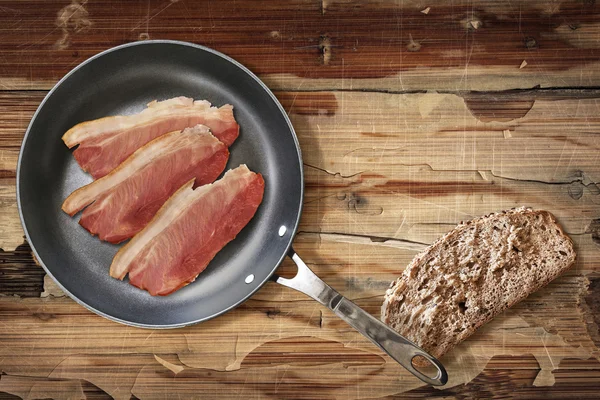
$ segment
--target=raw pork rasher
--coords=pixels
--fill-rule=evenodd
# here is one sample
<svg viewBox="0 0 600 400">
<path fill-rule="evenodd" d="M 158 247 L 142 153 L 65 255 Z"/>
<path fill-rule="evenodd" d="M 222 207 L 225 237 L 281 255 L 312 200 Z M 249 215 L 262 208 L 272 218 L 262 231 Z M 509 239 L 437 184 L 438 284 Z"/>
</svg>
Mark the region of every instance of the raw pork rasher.
<svg viewBox="0 0 600 400">
<path fill-rule="evenodd" d="M 108 242 L 117 243 L 132 237 L 146 226 L 166 200 L 190 179 L 195 179 L 196 185 L 202 185 L 213 182 L 225 168 L 229 155 L 226 145 L 213 136 L 206 126 L 199 125 L 195 127 L 169 133 L 155 139 L 138 150 L 109 174 L 73 192 L 64 202 L 62 208 L 66 213 L 72 216 L 87 206 L 81 215 L 80 224 L 91 233 Z"/>
<path fill-rule="evenodd" d="M 230 146 L 236 139 L 239 133 L 239 126 L 234 119 L 232 106 L 212 107 L 208 101 L 198 101 L 185 97 L 178 97 L 159 102 L 155 101 L 148 104 L 147 108 L 135 115 L 106 117 L 78 124 L 65 133 L 62 138 L 65 144 L 70 148 L 80 145 L 73 153 L 76 160 L 83 170 L 88 172 L 96 179 L 106 175 L 115 168 L 135 151 L 152 140 L 166 133 L 191 127 L 200 124 L 208 126 L 213 134 L 226 145 Z"/>
<path fill-rule="evenodd" d="M 212 184 L 199 187 L 193 190 L 193 181 L 187 182 L 163 205 L 151 222 L 116 254 L 110 268 L 110 275 L 122 280 L 128 272 L 131 284 L 147 291 L 152 295 L 167 295 L 194 281 L 198 274 L 202 272 L 217 253 L 241 231 L 252 218 L 262 200 L 264 191 L 264 181 L 261 175 L 251 171 L 243 165 L 226 173 L 223 178 Z"/>
</svg>

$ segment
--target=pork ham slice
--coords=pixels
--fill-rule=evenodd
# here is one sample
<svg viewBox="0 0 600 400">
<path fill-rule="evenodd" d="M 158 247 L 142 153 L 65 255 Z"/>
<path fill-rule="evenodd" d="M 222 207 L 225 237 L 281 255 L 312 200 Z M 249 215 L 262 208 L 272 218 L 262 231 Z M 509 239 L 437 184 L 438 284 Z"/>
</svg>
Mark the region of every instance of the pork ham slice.
<svg viewBox="0 0 600 400">
<path fill-rule="evenodd" d="M 87 206 L 83 212 L 79 223 L 91 233 L 108 242 L 117 243 L 132 237 L 148 223 L 168 198 L 190 179 L 194 179 L 197 185 L 211 183 L 223 172 L 229 156 L 229 152 L 226 146 L 211 134 L 207 126 L 199 125 L 195 127 L 166 134 L 150 142 L 138 150 L 109 174 L 73 192 L 64 202 L 62 208 L 66 213 L 72 216 Z"/>
<path fill-rule="evenodd" d="M 154 101 L 148 104 L 148 107 L 138 114 L 127 116 L 116 116 L 103 118 L 78 124 L 65 133 L 62 139 L 69 148 L 80 145 L 73 153 L 76 160 L 83 170 L 88 172 L 96 179 L 106 175 L 116 167 L 136 150 L 150 141 L 168 132 L 180 130 L 200 124 L 208 126 L 213 134 L 229 147 L 236 139 L 239 133 L 239 127 L 233 116 L 233 106 L 225 105 L 219 108 L 213 107 L 206 101 L 198 101 L 185 97 L 178 97 L 160 102 Z"/>
<path fill-rule="evenodd" d="M 218 252 L 240 232 L 252 218 L 262 200 L 264 191 L 264 181 L 261 175 L 251 171 L 243 165 L 226 173 L 223 178 L 212 184 L 192 189 L 193 182 L 189 181 L 178 190 L 161 208 L 151 222 L 116 254 L 110 268 L 110 276 L 122 280 L 128 272 L 131 284 L 147 291 L 152 295 L 167 295 L 194 281 Z"/>
</svg>

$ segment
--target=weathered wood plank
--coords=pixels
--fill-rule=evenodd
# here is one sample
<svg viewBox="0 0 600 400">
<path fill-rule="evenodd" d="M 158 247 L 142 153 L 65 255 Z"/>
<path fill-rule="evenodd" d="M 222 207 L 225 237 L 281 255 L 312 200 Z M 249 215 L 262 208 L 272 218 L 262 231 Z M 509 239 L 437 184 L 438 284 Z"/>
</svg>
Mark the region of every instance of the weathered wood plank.
<svg viewBox="0 0 600 400">
<path fill-rule="evenodd" d="M 0 18 L 3 22 L 0 67 L 3 71 L 0 86 L 5 89 L 48 89 L 69 70 L 90 56 L 113 46 L 137 40 L 154 39 L 185 40 L 213 47 L 237 59 L 255 71 L 274 88 L 293 89 L 468 90 L 480 90 L 562 86 L 598 86 L 599 58 L 597 36 L 600 19 L 600 11 L 593 1 L 481 1 L 437 2 L 433 4 L 422 1 L 398 2 L 381 0 L 367 1 L 318 1 L 306 0 L 267 2 L 232 0 L 219 2 L 218 7 L 206 2 L 154 0 L 149 2 L 106 0 L 89 2 L 80 0 L 53 2 L 38 0 L 25 2 L 2 1 Z M 427 14 L 420 12 L 426 7 L 431 8 Z"/>
<path fill-rule="evenodd" d="M 502 105 L 513 104 L 533 97 L 531 109 L 521 118 L 504 122 L 483 122 L 472 115 L 460 96 L 430 93 L 405 95 L 369 93 L 319 93 L 277 92 L 291 116 L 303 148 L 307 179 L 306 209 L 302 230 L 313 232 L 348 233 L 429 242 L 457 221 L 500 209 L 521 205 L 550 208 L 571 234 L 582 234 L 597 216 L 596 207 L 600 190 L 596 184 L 600 177 L 598 158 L 600 124 L 596 94 L 571 93 L 560 91 L 554 97 L 542 90 L 539 101 L 532 92 L 517 94 L 466 95 L 471 103 L 476 102 L 480 110 L 493 110 L 500 96 Z M 7 124 L 1 150 L 6 175 L 13 177 L 20 137 L 43 93 L 37 93 L 24 103 L 26 92 L 0 94 L 4 107 L 0 112 Z M 0 236 L 0 245 L 10 250 L 22 242 L 20 223 L 15 217 L 14 184 L 12 178 L 7 178 L 2 186 L 3 207 L 13 218 L 7 218 L 3 228 L 7 233 Z M 511 111 L 504 106 L 497 109 L 497 115 L 510 115 Z"/>
<path fill-rule="evenodd" d="M 471 383 L 442 391 L 424 387 L 401 394 L 396 394 L 380 398 L 385 400 L 427 398 L 439 396 L 450 399 L 459 399 L 467 397 L 481 397 L 484 393 L 486 398 L 516 398 L 529 399 L 536 398 L 545 399 L 549 397 L 567 398 L 575 391 L 582 398 L 596 398 L 598 387 L 595 382 L 589 382 L 588 377 L 599 373 L 598 362 L 594 359 L 583 360 L 567 359 L 561 363 L 561 369 L 555 373 L 557 382 L 554 387 L 534 387 L 532 383 L 539 369 L 535 358 L 528 356 L 496 356 L 491 359 L 482 372 Z M 262 398 L 294 397 L 298 392 L 306 392 L 306 386 L 299 387 L 294 383 L 295 375 L 287 376 L 289 369 L 296 365 L 304 365 L 291 362 L 286 368 L 281 368 L 281 372 L 273 381 L 263 385 L 255 385 L 246 390 L 247 395 Z M 263 346 L 259 355 L 267 357 L 281 357 L 286 354 L 294 354 L 298 357 L 311 357 L 320 352 L 319 346 L 324 343 L 313 340 L 307 340 L 315 347 L 306 351 L 301 346 L 307 343 L 292 341 L 279 341 Z M 168 371 L 164 370 L 159 379 L 173 391 L 182 386 L 196 393 L 203 393 L 206 399 L 221 398 L 208 383 L 201 380 L 188 379 L 173 385 Z M 37 383 L 39 389 L 57 388 L 53 382 L 63 383 L 62 390 L 57 393 L 67 395 L 73 393 L 68 391 L 67 381 L 74 388 L 73 381 L 20 377 L 16 379 L 6 375 L 13 383 L 11 389 L 16 391 L 23 387 L 28 388 Z M 136 379 L 139 373 L 125 373 L 120 381 L 128 391 L 136 383 L 136 390 L 142 398 L 147 398 L 142 391 L 150 391 L 141 386 L 144 379 L 149 379 L 146 370 L 138 383 Z M 104 399 L 112 385 L 106 386 L 104 391 L 85 381 L 80 381 L 87 399 Z M 219 375 L 216 379 L 219 383 L 228 385 L 235 384 L 232 379 L 225 379 L 228 375 Z M 65 376 L 77 373 L 73 364 L 72 369 L 62 368 L 58 374 Z M 108 365 L 105 358 L 104 364 L 100 363 L 95 368 L 98 374 Z M 2 399 L 20 398 L 0 393 Z M 122 399 L 119 392 L 112 392 L 112 398 Z M 152 397 L 163 394 L 164 388 L 159 386 L 159 393 L 153 393 Z M 238 394 L 244 390 L 238 383 Z M 329 398 L 321 390 L 322 398 Z M 117 361 L 119 358 L 113 356 L 112 360 Z M 325 388 L 327 394 L 331 389 Z M 159 366 L 155 366 L 157 374 Z M 118 372 L 125 372 L 124 368 Z"/>
<path fill-rule="evenodd" d="M 32 256 L 30 247 L 27 243 L 23 243 L 13 251 L 2 251 L 0 254 L 0 295 L 14 295 L 22 297 L 39 297 L 43 290 L 43 286 L 45 271 L 37 265 Z"/>
<path fill-rule="evenodd" d="M 68 400 L 108 400 L 112 398 L 108 394 L 89 382 L 80 379 L 66 380 L 39 378 L 27 376 L 2 375 L 0 378 L 0 399 L 4 400 L 23 399 L 39 399 Z"/>
<path fill-rule="evenodd" d="M 443 94 L 437 93 L 277 92 L 298 133 L 305 160 L 306 187 L 305 210 L 294 248 L 323 279 L 373 314 L 378 315 L 384 290 L 417 252 L 461 220 L 512 206 L 528 205 L 553 211 L 575 240 L 579 257 L 575 269 L 489 324 L 444 359 L 457 388 L 444 394 L 458 397 L 486 382 L 490 391 L 500 396 L 506 386 L 523 390 L 521 397 L 549 393 L 532 385 L 555 384 L 560 393 L 564 382 L 583 382 L 581 396 L 592 392 L 595 366 L 555 369 L 567 358 L 586 359 L 599 356 L 597 255 L 598 251 L 598 152 L 600 137 L 596 91 L 531 91 L 520 92 Z M 0 319 L 11 322 L 0 326 L 0 366 L 6 374 L 91 383 L 116 398 L 152 398 L 176 390 L 183 395 L 205 390 L 209 398 L 228 398 L 232 395 L 283 397 L 311 385 L 318 389 L 306 392 L 307 397 L 348 398 L 393 396 L 408 391 L 410 396 L 427 396 L 416 381 L 365 339 L 321 307 L 297 292 L 269 283 L 246 304 L 220 318 L 198 326 L 172 331 L 147 331 L 123 326 L 100 318 L 65 297 L 26 298 L 0 297 Z M 16 156 L 24 129 L 45 92 L 5 92 L 1 92 L 0 160 L 6 160 L 0 186 L 5 195 L 0 205 L 0 241 L 6 252 L 0 253 L 1 293 L 39 295 L 41 271 L 26 254 L 11 265 L 11 244 L 23 244 L 14 195 Z M 520 366 L 508 366 L 504 372 L 484 372 L 488 360 L 503 356 L 522 357 L 529 353 L 535 358 Z M 184 369 L 177 377 L 155 359 L 154 355 Z M 293 272 L 293 266 L 286 260 L 282 272 Z"/>
<path fill-rule="evenodd" d="M 257 296 L 239 308 L 217 319 L 198 326 L 172 331 L 149 331 L 118 325 L 90 313 L 67 298 L 30 299 L 0 298 L 0 318 L 11 321 L 11 325 L 0 327 L 0 338 L 3 343 L 10 343 L 10 347 L 0 349 L 3 370 L 8 373 L 85 379 L 106 390 L 106 381 L 115 381 L 105 370 L 131 371 L 127 374 L 139 374 L 135 368 L 152 365 L 151 354 L 177 354 L 179 362 L 190 368 L 204 368 L 230 371 L 244 368 L 246 362 L 255 369 L 246 383 L 271 384 L 272 372 L 258 373 L 261 362 L 251 356 L 262 343 L 285 338 L 302 342 L 305 335 L 343 344 L 360 350 L 335 358 L 338 351 L 333 343 L 323 345 L 304 366 L 335 364 L 365 367 L 380 359 L 385 359 L 385 368 L 364 381 L 353 383 L 355 390 L 373 386 L 381 396 L 410 388 L 415 383 L 371 344 L 313 301 L 295 295 L 269 283 Z M 582 277 L 567 278 L 558 280 L 504 315 L 497 318 L 444 360 L 456 383 L 467 382 L 483 368 L 487 359 L 497 354 L 534 354 L 547 377 L 563 357 L 589 357 L 594 350 L 583 322 L 584 316 L 578 306 L 582 294 Z M 353 245 L 350 253 L 342 247 L 321 249 L 319 242 L 300 240 L 296 248 L 311 264 L 316 258 L 322 261 L 311 266 L 338 290 L 352 295 L 359 305 L 375 315 L 379 312 L 382 289 L 376 290 L 379 281 L 367 270 L 336 269 L 339 264 L 329 264 L 330 254 L 363 254 L 352 258 L 354 262 L 367 261 L 370 254 Z M 338 396 L 343 397 L 348 385 L 344 374 L 341 381 L 332 381 Z M 404 377 L 399 383 L 386 383 L 386 376 Z M 287 364 L 273 353 L 274 365 Z M 221 373 L 224 380 L 235 379 L 241 372 L 229 378 Z M 309 369 L 318 376 L 324 369 Z M 311 374 L 306 368 L 300 374 Z M 396 275 L 390 270 L 388 279 Z M 56 371 L 72 371 L 69 375 Z"/>
<path fill-rule="evenodd" d="M 584 369 L 563 371 L 555 373 L 557 382 L 551 387 L 536 387 L 532 385 L 536 370 L 535 359 L 526 357 L 497 357 L 493 358 L 482 373 L 466 385 L 462 385 L 444 391 L 443 398 L 448 399 L 480 398 L 493 399 L 509 398 L 514 399 L 528 399 L 571 398 L 575 396 L 580 399 L 596 399 L 600 385 L 597 380 L 593 381 L 587 379 L 592 376 L 600 376 L 600 366 L 596 359 L 574 362 Z M 424 387 L 401 394 L 385 397 L 385 400 L 429 398 L 439 396 L 440 392 L 428 387 Z M 574 361 L 569 359 L 562 362 L 561 367 L 571 366 Z"/>
</svg>

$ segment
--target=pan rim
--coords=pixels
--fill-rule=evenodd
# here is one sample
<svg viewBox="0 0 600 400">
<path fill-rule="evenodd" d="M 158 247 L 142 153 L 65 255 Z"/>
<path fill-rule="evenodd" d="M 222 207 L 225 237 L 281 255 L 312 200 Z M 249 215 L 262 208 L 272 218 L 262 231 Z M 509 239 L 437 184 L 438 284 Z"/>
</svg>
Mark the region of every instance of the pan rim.
<svg viewBox="0 0 600 400">
<path fill-rule="evenodd" d="M 303 209 L 304 189 L 304 179 L 303 160 L 300 146 L 296 132 L 285 110 L 273 93 L 260 78 L 241 63 L 223 53 L 205 46 L 189 42 L 173 40 L 148 40 L 128 43 L 107 49 L 83 61 L 67 73 L 54 85 L 41 102 L 33 115 L 24 135 L 20 148 L 17 162 L 16 179 L 16 190 L 17 206 L 21 224 L 27 241 L 31 248 L 35 259 L 59 287 L 65 293 L 78 304 L 100 316 L 115 322 L 134 327 L 150 329 L 168 329 L 179 328 L 194 325 L 217 317 L 237 307 L 246 301 L 269 281 L 290 250 L 298 228 Z M 42 109 L 47 101 L 66 80 L 84 66 L 107 54 L 131 47 L 138 46 L 149 46 L 157 44 L 165 44 L 188 47 L 207 52 L 219 57 L 241 69 L 247 76 L 257 82 L 278 107 L 288 126 L 296 148 L 298 158 L 300 175 L 300 200 L 296 218 L 283 254 L 279 258 L 277 264 L 272 267 L 270 272 L 263 281 L 259 282 L 248 294 L 234 304 L 211 315 L 188 322 L 156 325 L 135 322 L 115 317 L 89 305 L 66 289 L 54 276 L 38 253 L 28 231 L 21 203 L 21 168 L 24 150 L 32 127 Z"/>
</svg>

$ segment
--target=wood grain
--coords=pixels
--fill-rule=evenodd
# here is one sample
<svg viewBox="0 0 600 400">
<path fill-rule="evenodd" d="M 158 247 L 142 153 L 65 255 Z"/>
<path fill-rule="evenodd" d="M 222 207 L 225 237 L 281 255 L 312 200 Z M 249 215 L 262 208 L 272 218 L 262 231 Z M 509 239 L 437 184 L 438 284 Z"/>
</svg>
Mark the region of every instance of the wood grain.
<svg viewBox="0 0 600 400">
<path fill-rule="evenodd" d="M 1 86 L 8 89 L 47 89 L 74 66 L 102 50 L 131 41 L 154 39 L 185 40 L 209 46 L 236 58 L 257 73 L 273 87 L 283 89 L 368 89 L 387 90 L 480 90 L 567 86 L 593 86 L 600 67 L 597 36 L 600 16 L 594 1 L 484 1 L 437 2 L 433 4 L 420 0 L 404 2 L 402 8 L 394 1 L 331 1 L 297 0 L 289 2 L 256 2 L 249 0 L 220 1 L 217 5 L 207 2 L 155 0 L 122 2 L 114 0 L 89 1 L 79 0 L 50 2 L 37 0 L 24 2 L 3 1 L 1 19 L 5 21 L 3 39 L 0 44 L 2 76 Z M 427 14 L 419 12 L 428 6 L 432 10 Z M 525 59 L 528 66 L 519 69 Z"/>
<path fill-rule="evenodd" d="M 254 2 L 243 0 L 214 2 L 168 1 L 63 0 L 59 1 L 0 1 L 0 264 L 0 394 L 3 398 L 83 398 L 148 399 L 173 397 L 213 399 L 252 398 L 358 399 L 363 398 L 597 398 L 600 375 L 600 268 L 596 262 L 600 251 L 600 118 L 599 7 L 592 1 L 461 1 L 457 2 L 324 0 Z M 133 41 L 158 38 L 193 41 L 223 51 L 247 65 L 272 87 L 291 119 L 303 150 L 306 185 L 304 212 L 294 247 L 321 278 L 377 317 L 385 289 L 419 251 L 462 220 L 511 207 L 526 205 L 551 211 L 575 241 L 578 263 L 566 274 L 488 324 L 443 359 L 452 379 L 443 390 L 426 388 L 365 339 L 319 305 L 296 292 L 268 282 L 252 299 L 228 314 L 198 326 L 166 331 L 125 327 L 97 316 L 66 297 L 36 264 L 23 237 L 15 198 L 16 168 L 19 146 L 30 119 L 51 86 L 78 63 L 102 50 Z M 280 273 L 291 274 L 296 269 L 286 260 Z"/>
<path fill-rule="evenodd" d="M 45 271 L 32 259 L 31 248 L 26 242 L 11 251 L 3 251 L 1 254 L 2 264 L 0 278 L 0 292 L 4 295 L 11 295 L 23 297 L 39 297 L 43 291 Z"/>
</svg>

